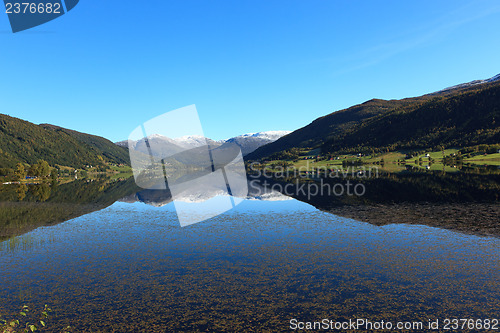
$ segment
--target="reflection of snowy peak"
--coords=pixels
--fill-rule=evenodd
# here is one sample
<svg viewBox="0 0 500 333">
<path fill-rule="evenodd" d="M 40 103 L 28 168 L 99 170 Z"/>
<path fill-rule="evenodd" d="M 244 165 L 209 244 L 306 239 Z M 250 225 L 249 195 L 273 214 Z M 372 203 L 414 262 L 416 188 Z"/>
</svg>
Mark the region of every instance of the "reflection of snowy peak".
<svg viewBox="0 0 500 333">
<path fill-rule="evenodd" d="M 203 191 L 190 191 L 188 187 L 185 192 L 180 194 L 174 198 L 171 197 L 171 193 L 166 190 L 143 190 L 137 193 L 121 199 L 120 201 L 129 203 L 138 202 L 142 202 L 155 207 L 161 207 L 170 203 L 174 200 L 186 203 L 201 203 L 213 198 L 223 196 L 227 196 L 227 191 L 214 187 L 208 187 Z M 244 199 L 249 200 L 270 201 L 281 201 L 292 200 L 293 198 L 286 196 L 279 192 L 254 184 L 248 187 L 249 191 L 247 195 L 235 196 Z"/>
<path fill-rule="evenodd" d="M 226 192 L 222 190 L 218 190 L 218 191 L 199 193 L 194 193 L 190 194 L 189 192 L 183 195 L 174 198 L 177 201 L 188 203 L 199 203 L 204 202 L 214 197 L 227 195 L 227 192 Z"/>
<path fill-rule="evenodd" d="M 282 194 L 282 193 L 274 191 L 275 192 L 265 193 L 264 194 L 257 196 L 249 196 L 245 199 L 250 200 L 269 201 L 284 201 L 293 200 L 293 198 Z"/>
</svg>

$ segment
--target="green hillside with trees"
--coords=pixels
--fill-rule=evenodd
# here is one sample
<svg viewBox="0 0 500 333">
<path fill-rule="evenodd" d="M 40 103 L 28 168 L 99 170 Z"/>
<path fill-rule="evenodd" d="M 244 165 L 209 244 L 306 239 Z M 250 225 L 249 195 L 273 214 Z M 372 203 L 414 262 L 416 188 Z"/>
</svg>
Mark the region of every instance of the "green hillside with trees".
<svg viewBox="0 0 500 333">
<path fill-rule="evenodd" d="M 47 124 L 38 125 L 0 113 L 0 168 L 9 168 L 14 169 L 19 162 L 31 165 L 37 164 L 39 160 L 43 160 L 52 166 L 60 165 L 75 168 L 84 168 L 87 164 L 96 166 L 108 163 L 121 164 L 129 164 L 128 152 L 125 148 L 117 146 L 105 138 L 82 133 Z"/>
<path fill-rule="evenodd" d="M 409 149 L 442 149 L 448 147 L 466 147 L 482 144 L 494 144 L 500 142 L 500 127 L 497 122 L 500 118 L 500 81 L 464 89 L 453 90 L 400 100 L 387 100 L 374 99 L 347 109 L 335 112 L 317 119 L 310 124 L 258 149 L 246 157 L 252 161 L 268 157 L 274 154 L 299 148 L 320 149 L 321 153 L 363 153 L 382 152 Z"/>
</svg>

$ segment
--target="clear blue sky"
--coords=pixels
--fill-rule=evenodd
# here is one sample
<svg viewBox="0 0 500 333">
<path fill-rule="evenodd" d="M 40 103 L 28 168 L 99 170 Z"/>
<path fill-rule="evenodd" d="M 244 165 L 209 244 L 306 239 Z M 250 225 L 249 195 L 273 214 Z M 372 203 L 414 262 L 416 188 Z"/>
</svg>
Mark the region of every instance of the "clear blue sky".
<svg viewBox="0 0 500 333">
<path fill-rule="evenodd" d="M 12 35 L 6 14 L 0 12 L 0 102 L 1 112 L 37 123 L 49 123 L 106 137 L 114 141 L 123 140 L 139 124 L 163 112 L 196 103 L 206 135 L 217 140 L 245 133 L 270 130 L 295 130 L 326 114 L 374 98 L 393 99 L 420 95 L 463 82 L 490 77 L 500 73 L 500 0 L 392 1 L 299 0 L 177 1 L 158 0 L 138 1 L 107 0 L 81 0 L 79 5 L 67 14 L 42 26 Z"/>
</svg>

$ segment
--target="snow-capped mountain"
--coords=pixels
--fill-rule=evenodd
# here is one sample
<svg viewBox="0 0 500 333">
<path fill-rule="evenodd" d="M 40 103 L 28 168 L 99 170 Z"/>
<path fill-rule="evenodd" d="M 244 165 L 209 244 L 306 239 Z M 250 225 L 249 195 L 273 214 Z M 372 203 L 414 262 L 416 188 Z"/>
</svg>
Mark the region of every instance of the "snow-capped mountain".
<svg viewBox="0 0 500 333">
<path fill-rule="evenodd" d="M 288 131 L 268 131 L 266 132 L 250 133 L 231 138 L 227 140 L 220 148 L 224 148 L 225 145 L 234 144 L 238 145 L 241 149 L 243 156 L 247 155 L 263 145 L 273 142 L 286 135 L 292 132 Z"/>
<path fill-rule="evenodd" d="M 493 82 L 498 81 L 500 80 L 500 74 L 497 75 L 488 79 L 482 80 L 476 80 L 466 83 L 459 84 L 451 87 L 446 88 L 437 92 L 438 93 L 446 92 L 452 90 L 468 88 L 474 86 L 481 84 Z"/>
<path fill-rule="evenodd" d="M 155 148 L 155 152 L 164 156 L 171 155 L 187 149 L 196 148 L 208 144 L 212 148 L 219 148 L 223 149 L 235 144 L 240 147 L 243 155 L 247 155 L 263 145 L 273 142 L 282 137 L 290 133 L 290 131 L 265 131 L 267 132 L 250 133 L 242 135 L 225 140 L 219 140 L 217 141 L 198 135 L 185 136 L 173 139 L 157 134 L 149 135 L 148 139 L 150 146 Z M 131 144 L 133 148 L 146 154 L 148 153 L 148 148 L 144 140 L 133 141 L 123 140 L 115 144 L 126 148 Z"/>
<path fill-rule="evenodd" d="M 270 140 L 275 141 L 283 136 L 287 135 L 288 134 L 292 132 L 290 131 L 266 131 L 264 132 L 250 133 L 241 135 L 227 140 L 226 141 L 234 139 L 243 138 L 249 138 L 249 137 L 253 138 L 257 138 L 265 140 Z"/>
<path fill-rule="evenodd" d="M 211 146 L 213 148 L 217 147 L 221 145 L 226 141 L 224 140 L 216 141 L 205 137 L 200 135 L 192 135 L 190 136 L 185 136 L 173 139 L 174 142 L 178 145 L 182 147 L 187 149 L 194 148 L 206 145 L 207 144 Z"/>
<path fill-rule="evenodd" d="M 128 140 L 122 140 L 124 141 L 115 142 L 114 144 L 118 146 L 128 148 Z"/>
<path fill-rule="evenodd" d="M 148 137 L 148 142 L 151 148 L 152 147 L 151 151 L 156 155 L 161 156 L 170 156 L 176 154 L 185 150 L 185 148 L 179 144 L 174 140 L 162 135 L 154 134 L 149 136 Z M 135 141 L 131 140 L 127 140 L 116 143 L 116 144 L 121 146 L 128 147 L 145 154 L 149 154 L 149 149 L 147 145 L 145 140 L 139 140 Z"/>
</svg>

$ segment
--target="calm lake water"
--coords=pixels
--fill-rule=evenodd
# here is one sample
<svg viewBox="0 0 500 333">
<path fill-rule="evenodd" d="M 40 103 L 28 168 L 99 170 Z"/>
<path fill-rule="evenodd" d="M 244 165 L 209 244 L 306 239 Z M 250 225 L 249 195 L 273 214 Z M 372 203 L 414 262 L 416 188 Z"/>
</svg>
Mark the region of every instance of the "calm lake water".
<svg viewBox="0 0 500 333">
<path fill-rule="evenodd" d="M 179 226 L 172 202 L 160 208 L 140 203 L 117 202 L 107 208 L 49 227 L 42 227 L 14 239 L 0 243 L 0 314 L 14 313 L 24 303 L 38 309 L 47 303 L 55 310 L 49 321 L 52 332 L 71 324 L 76 332 L 268 332 L 290 331 L 290 320 L 317 321 L 326 318 L 337 321 L 362 318 L 378 321 L 423 321 L 450 318 L 498 318 L 500 314 L 500 238 L 474 236 L 418 225 L 395 224 L 379 227 L 326 213 L 298 200 L 272 201 L 246 200 L 235 209 L 213 219 L 184 228 Z"/>
</svg>

